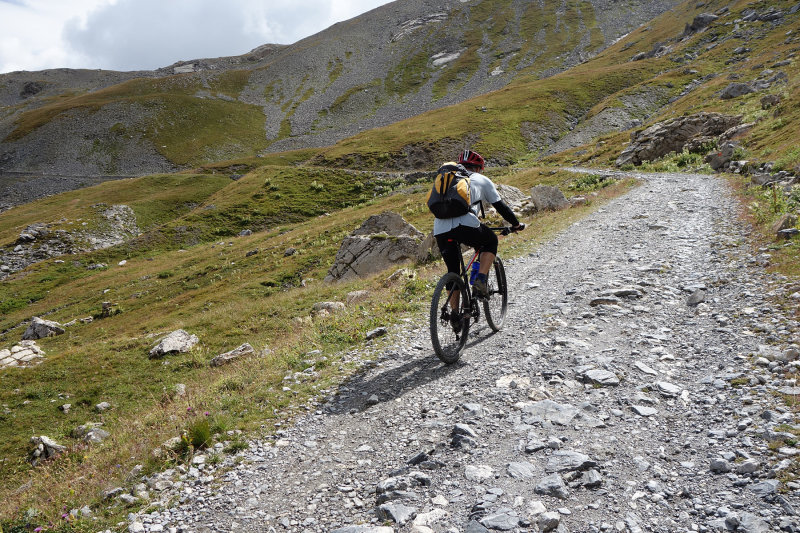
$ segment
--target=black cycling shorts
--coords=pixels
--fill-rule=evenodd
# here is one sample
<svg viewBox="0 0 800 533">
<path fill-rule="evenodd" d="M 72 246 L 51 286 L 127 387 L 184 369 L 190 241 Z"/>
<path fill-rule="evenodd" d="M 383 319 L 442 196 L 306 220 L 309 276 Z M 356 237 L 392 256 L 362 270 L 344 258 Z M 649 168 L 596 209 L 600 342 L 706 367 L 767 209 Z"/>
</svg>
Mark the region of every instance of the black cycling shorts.
<svg viewBox="0 0 800 533">
<path fill-rule="evenodd" d="M 496 255 L 498 246 L 498 238 L 494 231 L 490 229 L 482 223 L 478 228 L 460 225 L 445 233 L 436 236 L 437 244 L 444 260 L 448 268 L 448 272 L 460 273 L 461 263 L 460 259 L 461 253 L 459 244 L 464 244 L 479 249 L 483 252 L 489 252 Z"/>
</svg>

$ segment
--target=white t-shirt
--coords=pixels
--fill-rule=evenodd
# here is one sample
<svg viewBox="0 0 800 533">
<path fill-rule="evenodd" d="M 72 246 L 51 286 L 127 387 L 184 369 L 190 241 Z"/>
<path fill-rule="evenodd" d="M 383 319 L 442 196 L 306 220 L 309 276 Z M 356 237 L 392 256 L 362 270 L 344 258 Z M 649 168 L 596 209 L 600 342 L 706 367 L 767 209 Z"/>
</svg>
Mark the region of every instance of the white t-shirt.
<svg viewBox="0 0 800 533">
<path fill-rule="evenodd" d="M 461 225 L 476 228 L 480 226 L 480 221 L 477 215 L 480 211 L 479 203 L 484 200 L 490 204 L 502 200 L 493 182 L 488 177 L 476 172 L 470 175 L 470 193 L 473 204 L 469 213 L 458 217 L 443 219 L 435 218 L 433 230 L 434 235 L 445 233 Z"/>
</svg>

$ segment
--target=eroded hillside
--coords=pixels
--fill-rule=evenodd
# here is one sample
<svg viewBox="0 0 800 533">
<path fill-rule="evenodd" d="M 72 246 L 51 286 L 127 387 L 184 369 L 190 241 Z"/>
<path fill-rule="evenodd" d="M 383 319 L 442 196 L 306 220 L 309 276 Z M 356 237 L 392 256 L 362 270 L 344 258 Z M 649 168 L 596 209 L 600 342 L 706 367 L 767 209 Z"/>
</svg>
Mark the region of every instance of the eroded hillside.
<svg viewBox="0 0 800 533">
<path fill-rule="evenodd" d="M 291 149 L 326 146 L 352 135 L 499 89 L 523 75 L 534 79 L 550 76 L 591 58 L 628 32 L 675 4 L 668 0 L 637 0 L 623 5 L 602 0 L 538 2 L 472 0 L 468 1 L 396 1 L 286 47 L 267 47 L 228 61 L 197 60 L 152 73 L 111 73 L 79 71 L 7 74 L 0 79 L 0 96 L 4 105 L 0 114 L 0 170 L 68 174 L 138 174 L 166 171 L 198 164 Z"/>
</svg>

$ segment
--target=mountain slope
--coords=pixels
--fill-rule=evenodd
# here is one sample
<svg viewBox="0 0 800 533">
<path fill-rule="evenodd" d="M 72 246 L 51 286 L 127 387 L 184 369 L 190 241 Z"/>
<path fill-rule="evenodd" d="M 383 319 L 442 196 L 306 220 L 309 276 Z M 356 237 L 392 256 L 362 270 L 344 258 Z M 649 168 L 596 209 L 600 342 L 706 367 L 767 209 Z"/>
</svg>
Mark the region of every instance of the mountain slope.
<svg viewBox="0 0 800 533">
<path fill-rule="evenodd" d="M 13 103 L 13 95 L 25 92 L 20 76 L 30 83 L 32 75 L 6 75 L 0 80 L 0 94 L 6 94 L 0 119 L 0 171 L 29 171 L 63 174 L 145 174 L 265 152 L 324 146 L 367 129 L 393 123 L 431 109 L 440 108 L 505 86 L 522 74 L 537 77 L 550 76 L 595 55 L 627 32 L 673 5 L 671 0 L 635 0 L 624 5 L 603 0 L 563 0 L 559 2 L 424 0 L 393 2 L 289 46 L 271 48 L 257 55 L 255 64 L 239 61 L 238 69 L 220 72 L 219 65 L 201 60 L 177 67 L 198 71 L 164 78 L 162 72 L 108 87 L 108 79 L 131 77 L 128 73 L 97 74 L 104 82 L 85 83 L 85 91 L 59 93 L 55 87 Z M 235 62 L 224 63 L 226 69 L 238 68 Z"/>
</svg>

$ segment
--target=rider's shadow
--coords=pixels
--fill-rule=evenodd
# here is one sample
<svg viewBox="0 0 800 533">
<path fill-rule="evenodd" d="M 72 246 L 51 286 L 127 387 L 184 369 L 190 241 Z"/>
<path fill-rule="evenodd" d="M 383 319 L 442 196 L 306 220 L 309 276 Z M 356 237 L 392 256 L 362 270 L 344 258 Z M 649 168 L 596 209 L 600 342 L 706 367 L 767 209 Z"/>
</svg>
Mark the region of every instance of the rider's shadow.
<svg viewBox="0 0 800 533">
<path fill-rule="evenodd" d="M 419 386 L 448 377 L 457 369 L 469 361 L 469 352 L 462 354 L 462 358 L 455 364 L 445 365 L 428 348 L 419 354 L 407 355 L 395 354 L 397 360 L 402 358 L 404 362 L 392 365 L 392 354 L 383 359 L 384 367 L 364 369 L 339 386 L 332 399 L 323 406 L 324 413 L 331 414 L 358 413 L 385 402 L 394 400 Z M 476 329 L 471 329 L 466 348 L 473 347 L 486 339 L 492 332 L 488 326 L 482 325 Z"/>
</svg>

